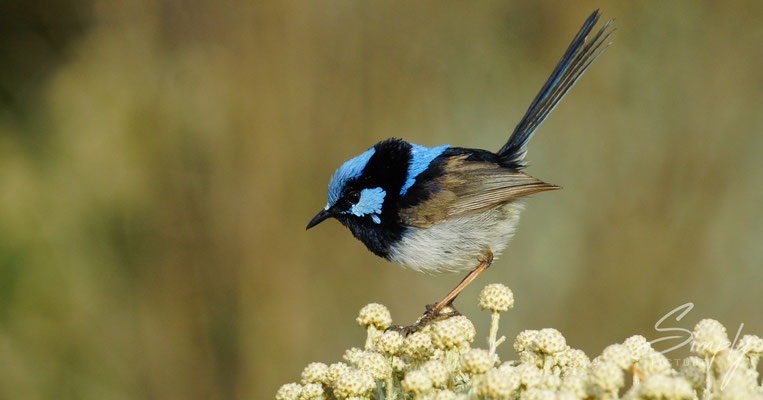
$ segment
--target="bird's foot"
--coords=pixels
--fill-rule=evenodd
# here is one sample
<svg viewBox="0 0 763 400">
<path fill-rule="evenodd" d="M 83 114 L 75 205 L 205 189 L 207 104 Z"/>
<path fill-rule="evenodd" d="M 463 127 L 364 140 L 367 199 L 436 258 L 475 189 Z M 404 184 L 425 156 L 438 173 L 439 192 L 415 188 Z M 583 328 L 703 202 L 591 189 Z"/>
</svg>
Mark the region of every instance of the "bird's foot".
<svg viewBox="0 0 763 400">
<path fill-rule="evenodd" d="M 398 331 L 402 336 L 406 336 L 412 333 L 419 331 L 431 322 L 446 319 L 455 316 L 462 315 L 451 304 L 441 309 L 436 309 L 436 304 L 427 304 L 425 313 L 418 320 L 417 322 L 408 326 L 393 325 L 386 329 L 389 330 Z"/>
</svg>

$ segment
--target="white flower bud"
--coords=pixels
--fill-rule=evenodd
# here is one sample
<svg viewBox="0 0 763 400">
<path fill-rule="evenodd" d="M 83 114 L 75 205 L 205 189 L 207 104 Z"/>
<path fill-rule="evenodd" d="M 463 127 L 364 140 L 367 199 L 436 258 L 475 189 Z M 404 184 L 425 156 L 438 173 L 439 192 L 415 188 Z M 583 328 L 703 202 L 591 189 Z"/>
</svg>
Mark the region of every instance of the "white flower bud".
<svg viewBox="0 0 763 400">
<path fill-rule="evenodd" d="M 496 312 L 506 311 L 514 306 L 514 299 L 512 291 L 505 285 L 498 283 L 493 284 L 490 284 L 484 287 L 479 296 L 479 306 L 482 310 L 487 309 Z"/>
<path fill-rule="evenodd" d="M 289 383 L 280 387 L 275 396 L 276 400 L 299 400 L 299 397 L 302 391 L 302 385 L 295 383 Z"/>
<path fill-rule="evenodd" d="M 370 303 L 361 309 L 356 320 L 358 324 L 364 327 L 374 326 L 376 328 L 380 330 L 384 330 L 390 326 L 392 321 L 390 312 L 385 306 L 377 303 Z"/>
</svg>

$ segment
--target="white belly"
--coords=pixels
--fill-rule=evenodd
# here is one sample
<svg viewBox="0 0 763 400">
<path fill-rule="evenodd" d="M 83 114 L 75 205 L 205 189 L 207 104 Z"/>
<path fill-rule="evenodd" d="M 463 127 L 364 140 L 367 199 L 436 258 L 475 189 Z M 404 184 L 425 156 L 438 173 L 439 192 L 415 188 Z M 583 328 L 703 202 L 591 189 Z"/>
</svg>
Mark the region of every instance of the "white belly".
<svg viewBox="0 0 763 400">
<path fill-rule="evenodd" d="M 479 263 L 478 258 L 489 250 L 497 257 L 505 247 L 515 231 L 523 205 L 517 201 L 500 205 L 492 209 L 474 215 L 453 219 L 424 228 L 411 227 L 404 237 L 390 252 L 390 259 L 406 268 L 428 273 L 466 271 L 475 268 Z"/>
</svg>

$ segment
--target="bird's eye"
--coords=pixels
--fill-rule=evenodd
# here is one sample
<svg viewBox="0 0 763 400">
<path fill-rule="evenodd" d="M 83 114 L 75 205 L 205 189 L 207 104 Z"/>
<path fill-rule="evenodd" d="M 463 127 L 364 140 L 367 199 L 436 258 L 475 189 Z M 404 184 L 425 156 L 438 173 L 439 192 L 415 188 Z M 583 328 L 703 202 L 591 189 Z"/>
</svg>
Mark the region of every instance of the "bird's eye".
<svg viewBox="0 0 763 400">
<path fill-rule="evenodd" d="M 353 204 L 357 204 L 360 199 L 360 193 L 357 191 L 350 191 L 345 197 L 349 202 Z"/>
</svg>

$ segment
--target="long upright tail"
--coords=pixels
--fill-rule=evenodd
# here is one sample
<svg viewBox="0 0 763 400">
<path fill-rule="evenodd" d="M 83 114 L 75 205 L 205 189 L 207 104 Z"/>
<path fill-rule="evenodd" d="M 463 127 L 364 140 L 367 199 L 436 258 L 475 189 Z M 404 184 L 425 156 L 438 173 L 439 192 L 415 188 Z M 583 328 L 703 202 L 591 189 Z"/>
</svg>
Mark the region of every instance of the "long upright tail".
<svg viewBox="0 0 763 400">
<path fill-rule="evenodd" d="M 504 164 L 519 167 L 524 166 L 523 160 L 527 151 L 526 144 L 537 128 L 545 119 L 593 62 L 605 51 L 608 45 L 602 46 L 614 31 L 613 29 L 605 33 L 614 20 L 609 20 L 589 41 L 587 37 L 599 20 L 600 14 L 597 9 L 589 16 L 572 41 L 568 48 L 518 124 L 507 142 L 497 153 Z"/>
</svg>

